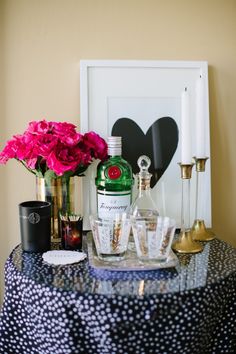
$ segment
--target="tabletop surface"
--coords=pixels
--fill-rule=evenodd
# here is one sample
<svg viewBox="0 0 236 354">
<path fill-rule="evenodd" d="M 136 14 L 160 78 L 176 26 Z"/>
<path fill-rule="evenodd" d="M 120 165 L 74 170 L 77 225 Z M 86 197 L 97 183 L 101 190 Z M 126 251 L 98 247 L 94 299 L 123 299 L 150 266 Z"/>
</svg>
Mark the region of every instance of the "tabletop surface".
<svg viewBox="0 0 236 354">
<path fill-rule="evenodd" d="M 65 290 L 91 294 L 115 295 L 113 294 L 142 296 L 161 293 L 173 293 L 188 290 L 213 284 L 219 282 L 231 274 L 236 271 L 236 249 L 222 241 L 216 239 L 212 241 L 204 244 L 204 248 L 201 253 L 193 255 L 178 255 L 179 263 L 175 268 L 152 270 L 154 271 L 129 271 L 125 272 L 104 270 L 91 267 L 88 259 L 80 263 L 72 265 L 56 266 L 49 265 L 43 261 L 41 253 L 31 253 L 22 252 L 20 245 L 15 248 L 10 257 L 16 269 L 24 275 L 31 278 L 37 283 L 58 288 Z M 86 246 L 86 235 L 83 242 Z M 53 248 L 59 247 L 54 244 Z"/>
<path fill-rule="evenodd" d="M 16 247 L 8 258 L 5 267 L 5 290 L 4 303 L 0 316 L 0 353 L 29 354 L 147 354 L 174 354 L 178 353 L 193 354 L 236 353 L 236 330 L 235 326 L 236 316 L 236 250 L 225 242 L 216 239 L 205 244 L 202 252 L 195 255 L 178 256 L 179 263 L 175 268 L 144 271 L 109 271 L 92 268 L 88 259 L 74 265 L 56 266 L 49 265 L 43 261 L 41 254 L 33 254 L 22 252 L 20 245 Z M 85 252 L 87 242 L 84 238 Z"/>
</svg>

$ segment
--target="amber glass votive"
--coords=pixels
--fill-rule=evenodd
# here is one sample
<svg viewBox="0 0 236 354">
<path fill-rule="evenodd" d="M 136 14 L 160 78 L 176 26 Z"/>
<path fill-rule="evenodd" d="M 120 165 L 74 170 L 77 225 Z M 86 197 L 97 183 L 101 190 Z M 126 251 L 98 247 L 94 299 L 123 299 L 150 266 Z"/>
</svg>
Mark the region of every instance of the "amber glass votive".
<svg viewBox="0 0 236 354">
<path fill-rule="evenodd" d="M 60 213 L 60 229 L 62 244 L 62 248 L 66 250 L 77 250 L 81 251 L 82 249 L 82 243 L 83 223 L 83 219 L 81 215 L 71 214 L 66 213 L 64 214 Z"/>
</svg>

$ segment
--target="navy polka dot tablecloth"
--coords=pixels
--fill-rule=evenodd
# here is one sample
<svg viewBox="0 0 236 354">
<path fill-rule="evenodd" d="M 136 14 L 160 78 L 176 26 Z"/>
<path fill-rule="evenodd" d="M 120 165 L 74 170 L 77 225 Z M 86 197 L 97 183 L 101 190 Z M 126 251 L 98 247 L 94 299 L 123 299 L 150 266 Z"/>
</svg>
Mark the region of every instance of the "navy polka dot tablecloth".
<svg viewBox="0 0 236 354">
<path fill-rule="evenodd" d="M 20 246 L 16 247 L 8 258 L 5 267 L 5 297 L 0 319 L 0 354 L 83 354 L 174 353 L 204 354 L 211 353 L 236 353 L 236 252 L 234 248 L 219 240 L 214 240 L 204 245 L 202 254 L 179 256 L 179 265 L 175 269 L 146 272 L 110 272 L 98 272 L 90 268 L 87 259 L 79 264 L 67 266 L 51 266 L 44 263 L 40 254 L 32 254 L 22 253 Z"/>
</svg>

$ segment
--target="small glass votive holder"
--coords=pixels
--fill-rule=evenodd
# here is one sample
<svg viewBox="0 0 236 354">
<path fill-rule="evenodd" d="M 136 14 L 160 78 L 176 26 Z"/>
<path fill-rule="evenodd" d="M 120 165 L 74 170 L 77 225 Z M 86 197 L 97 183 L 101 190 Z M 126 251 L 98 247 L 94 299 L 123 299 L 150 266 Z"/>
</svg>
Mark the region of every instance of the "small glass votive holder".
<svg viewBox="0 0 236 354">
<path fill-rule="evenodd" d="M 176 226 L 175 220 L 168 218 L 170 217 L 154 216 L 142 218 L 143 217 L 131 217 L 131 222 L 134 240 L 137 254 L 138 258 L 142 261 L 150 261 L 165 262 L 168 257 L 170 252 L 171 246 L 175 232 Z"/>
<path fill-rule="evenodd" d="M 66 250 L 77 250 L 81 251 L 82 249 L 83 224 L 83 219 L 81 215 L 66 213 L 61 213 L 60 211 L 59 215 L 60 219 L 60 225 L 59 229 L 61 234 L 61 238 L 62 248 Z"/>
<path fill-rule="evenodd" d="M 131 227 L 130 220 L 125 212 L 121 214 L 117 214 L 112 218 L 100 218 L 96 215 L 91 215 L 90 220 L 91 228 L 96 249 L 98 258 L 104 261 L 119 261 L 124 259 L 127 251 L 129 236 Z"/>
</svg>

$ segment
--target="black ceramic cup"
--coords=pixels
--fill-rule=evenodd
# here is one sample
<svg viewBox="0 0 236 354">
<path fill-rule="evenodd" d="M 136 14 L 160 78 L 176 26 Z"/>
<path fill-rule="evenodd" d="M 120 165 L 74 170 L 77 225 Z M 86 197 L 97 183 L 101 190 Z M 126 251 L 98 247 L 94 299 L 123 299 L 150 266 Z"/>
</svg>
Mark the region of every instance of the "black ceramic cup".
<svg viewBox="0 0 236 354">
<path fill-rule="evenodd" d="M 21 243 L 23 251 L 30 252 L 44 252 L 50 250 L 51 238 L 51 203 L 42 201 L 27 201 L 19 204 L 20 229 L 21 239 Z"/>
</svg>

